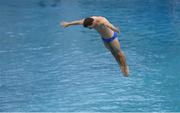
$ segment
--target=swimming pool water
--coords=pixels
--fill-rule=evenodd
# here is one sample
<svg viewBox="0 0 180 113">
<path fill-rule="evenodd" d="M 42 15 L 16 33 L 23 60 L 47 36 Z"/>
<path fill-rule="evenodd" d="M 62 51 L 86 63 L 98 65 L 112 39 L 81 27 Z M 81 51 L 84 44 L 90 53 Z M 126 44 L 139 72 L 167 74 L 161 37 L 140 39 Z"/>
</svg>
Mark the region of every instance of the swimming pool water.
<svg viewBox="0 0 180 113">
<path fill-rule="evenodd" d="M 0 3 L 0 91 L 0 112 L 24 111 L 41 111 L 45 112 L 50 111 L 56 111 L 63 112 L 71 111 L 82 112 L 87 111 L 91 112 L 95 111 L 97 112 L 144 111 L 148 112 L 155 111 L 180 111 L 180 67 L 180 0 L 38 0 L 1 0 Z M 75 26 L 64 29 L 59 26 L 59 22 L 63 20 L 68 21 L 84 18 L 93 15 L 99 15 L 104 16 L 108 19 L 115 25 L 120 27 L 122 33 L 119 38 L 130 69 L 130 78 L 123 77 L 117 64 L 110 53 L 105 49 L 99 35 L 95 31 L 86 29 L 80 26 Z"/>
</svg>

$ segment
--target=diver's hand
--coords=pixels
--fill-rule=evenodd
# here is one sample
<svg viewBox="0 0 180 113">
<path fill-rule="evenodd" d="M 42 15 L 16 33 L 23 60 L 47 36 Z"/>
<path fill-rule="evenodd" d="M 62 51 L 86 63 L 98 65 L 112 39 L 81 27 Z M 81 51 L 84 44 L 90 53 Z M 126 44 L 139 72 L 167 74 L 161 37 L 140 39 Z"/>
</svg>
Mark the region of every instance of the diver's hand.
<svg viewBox="0 0 180 113">
<path fill-rule="evenodd" d="M 64 27 L 64 28 L 69 26 L 70 24 L 67 22 L 63 21 L 59 24 L 63 27 Z"/>
</svg>

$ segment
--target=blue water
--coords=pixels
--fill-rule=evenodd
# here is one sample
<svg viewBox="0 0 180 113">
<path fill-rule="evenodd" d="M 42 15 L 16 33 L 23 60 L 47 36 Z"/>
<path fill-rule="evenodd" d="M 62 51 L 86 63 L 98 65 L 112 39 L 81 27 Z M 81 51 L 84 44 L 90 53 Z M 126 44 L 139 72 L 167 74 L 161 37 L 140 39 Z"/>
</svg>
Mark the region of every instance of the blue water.
<svg viewBox="0 0 180 113">
<path fill-rule="evenodd" d="M 78 112 L 87 111 L 91 112 L 96 111 L 96 112 L 143 111 L 149 112 L 150 111 L 180 111 L 180 47 L 180 0 L 38 0 L 1 0 L 0 3 L 0 112 L 5 111 L 9 112 L 14 111 L 57 111 L 61 112 L 74 111 Z M 99 15 L 104 16 L 108 19 L 115 25 L 120 27 L 122 34 L 119 38 L 125 55 L 130 69 L 130 78 L 123 77 L 118 65 L 112 56 L 104 47 L 99 35 L 95 31 L 86 29 L 80 26 L 75 26 L 64 29 L 59 26 L 59 22 L 63 20 L 68 21 L 84 18 L 93 15 Z"/>
</svg>

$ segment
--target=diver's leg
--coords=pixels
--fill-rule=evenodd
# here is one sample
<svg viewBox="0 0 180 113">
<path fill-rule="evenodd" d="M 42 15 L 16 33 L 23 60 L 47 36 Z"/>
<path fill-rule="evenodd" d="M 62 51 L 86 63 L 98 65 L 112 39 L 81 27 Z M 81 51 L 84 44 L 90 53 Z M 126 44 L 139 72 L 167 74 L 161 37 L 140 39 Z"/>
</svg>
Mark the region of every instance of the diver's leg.
<svg viewBox="0 0 180 113">
<path fill-rule="evenodd" d="M 116 39 L 109 43 L 110 46 L 109 47 L 112 54 L 113 55 L 120 66 L 121 69 L 124 75 L 124 76 L 128 76 L 129 71 L 128 66 L 126 62 L 126 59 L 121 49 L 120 50 L 120 45 L 118 39 Z"/>
<path fill-rule="evenodd" d="M 126 77 L 127 75 L 128 77 L 129 72 L 128 65 L 126 63 L 126 59 L 122 51 L 119 51 L 117 54 L 116 52 L 117 56 L 116 60 L 117 58 L 120 65 L 121 69 Z"/>
</svg>

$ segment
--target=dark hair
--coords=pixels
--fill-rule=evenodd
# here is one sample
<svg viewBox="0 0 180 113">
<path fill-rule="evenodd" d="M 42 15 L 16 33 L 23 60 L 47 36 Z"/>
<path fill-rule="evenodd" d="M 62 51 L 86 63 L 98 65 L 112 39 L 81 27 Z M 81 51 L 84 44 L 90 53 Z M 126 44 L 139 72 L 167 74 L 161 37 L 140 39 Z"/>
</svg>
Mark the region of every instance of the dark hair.
<svg viewBox="0 0 180 113">
<path fill-rule="evenodd" d="M 87 27 L 93 24 L 94 19 L 89 17 L 87 18 L 85 18 L 83 24 L 84 27 Z"/>
</svg>

